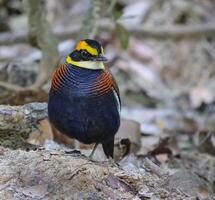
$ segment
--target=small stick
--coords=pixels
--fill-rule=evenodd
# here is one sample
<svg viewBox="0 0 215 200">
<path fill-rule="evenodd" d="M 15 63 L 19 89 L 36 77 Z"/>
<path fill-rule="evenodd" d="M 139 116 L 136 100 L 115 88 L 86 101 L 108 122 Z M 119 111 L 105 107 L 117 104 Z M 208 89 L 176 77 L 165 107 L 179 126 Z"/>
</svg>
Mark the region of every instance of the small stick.
<svg viewBox="0 0 215 200">
<path fill-rule="evenodd" d="M 151 171 L 157 175 L 158 177 L 162 178 L 164 176 L 168 175 L 168 172 L 167 172 L 162 169 L 157 165 L 150 160 L 151 159 L 145 158 L 144 161 L 145 167 L 146 167 Z"/>
</svg>

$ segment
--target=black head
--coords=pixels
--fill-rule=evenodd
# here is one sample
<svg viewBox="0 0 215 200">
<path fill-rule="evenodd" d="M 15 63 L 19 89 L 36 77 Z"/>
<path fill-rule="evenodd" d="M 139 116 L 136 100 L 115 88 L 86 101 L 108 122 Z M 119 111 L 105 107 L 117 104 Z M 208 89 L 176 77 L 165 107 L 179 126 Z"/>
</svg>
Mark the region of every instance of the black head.
<svg viewBox="0 0 215 200">
<path fill-rule="evenodd" d="M 69 56 L 72 60 L 77 61 L 107 61 L 107 59 L 103 56 L 104 54 L 103 48 L 100 43 L 95 40 L 87 39 L 86 39 L 78 42 L 75 48 L 75 49 Z"/>
</svg>

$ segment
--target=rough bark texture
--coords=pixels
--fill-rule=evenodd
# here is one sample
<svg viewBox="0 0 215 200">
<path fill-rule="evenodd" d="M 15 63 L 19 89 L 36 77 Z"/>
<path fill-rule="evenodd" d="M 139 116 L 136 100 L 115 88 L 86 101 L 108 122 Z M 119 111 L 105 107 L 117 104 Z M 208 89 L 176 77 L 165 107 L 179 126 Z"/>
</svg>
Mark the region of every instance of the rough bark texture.
<svg viewBox="0 0 215 200">
<path fill-rule="evenodd" d="M 35 200 L 42 199 L 134 199 L 138 200 L 143 199 L 153 199 L 157 200 L 164 199 L 170 200 L 174 199 L 179 200 L 193 199 L 205 197 L 205 193 L 208 199 L 213 199 L 213 195 L 209 197 L 208 192 L 211 193 L 206 181 L 205 181 L 195 174 L 185 170 L 178 170 L 171 175 L 162 175 L 162 177 L 158 177 L 153 170 L 144 167 L 140 168 L 135 167 L 131 163 L 122 169 L 118 167 L 112 166 L 107 162 L 101 163 L 89 161 L 85 156 L 78 154 L 69 154 L 62 151 L 49 151 L 41 150 L 33 151 L 13 150 L 0 148 L 0 199 L 14 200 L 23 199 Z"/>
<path fill-rule="evenodd" d="M 123 170 L 117 167 L 113 167 L 107 163 L 100 163 L 92 162 L 82 156 L 76 156 L 58 151 L 28 151 L 1 149 L 0 162 L 0 199 L 81 199 L 130 199 L 135 198 L 140 199 L 142 190 L 142 199 L 146 193 L 159 199 L 163 195 L 168 198 L 168 192 L 164 193 L 163 189 L 159 187 L 159 179 L 142 169 L 134 171 L 130 170 Z M 150 191 L 148 188 L 150 186 Z"/>
<path fill-rule="evenodd" d="M 1 169 L 0 176 L 0 199 L 103 199 L 102 196 L 114 196 L 111 188 L 104 189 L 105 185 L 102 181 L 110 174 L 115 174 L 120 173 L 120 170 L 116 168 L 111 168 L 108 164 L 100 165 L 89 161 L 83 158 L 76 157 L 58 152 L 35 151 L 25 152 L 20 150 L 16 151 L 5 150 L 0 158 L 0 165 Z M 124 193 L 119 191 L 116 193 L 115 200 L 117 196 L 129 198 L 133 197 L 135 194 L 131 192 Z M 137 181 L 137 177 L 130 175 L 130 181 Z M 128 176 L 128 174 L 124 173 L 124 177 Z M 99 192 L 100 188 L 102 191 Z"/>
<path fill-rule="evenodd" d="M 35 128 L 38 121 L 47 118 L 47 103 L 30 103 L 22 106 L 11 106 L 1 105 L 0 108 L 0 146 L 8 147 L 14 149 L 18 148 L 27 149 L 36 148 L 32 145 L 28 144 L 25 142 L 28 137 L 30 132 Z"/>
<path fill-rule="evenodd" d="M 192 197 L 201 197 L 203 196 L 212 197 L 213 192 L 211 186 L 200 176 L 193 172 L 183 168 L 171 170 L 159 167 L 150 160 L 146 158 L 141 160 L 140 165 L 136 165 L 139 161 L 132 157 L 132 155 L 125 157 L 120 163 L 120 168 L 107 162 L 93 162 L 79 153 L 63 148 L 56 150 L 46 150 L 42 148 L 35 150 L 35 146 L 29 145 L 25 142 L 34 125 L 39 121 L 47 117 L 47 103 L 30 103 L 22 106 L 0 106 L 0 199 L 16 200 L 21 199 L 101 199 L 143 199 L 147 198 L 152 199 L 189 199 Z"/>
<path fill-rule="evenodd" d="M 47 118 L 47 103 L 31 103 L 21 106 L 12 106 L 0 105 L 0 131 L 8 131 L 6 132 L 15 131 L 22 131 L 20 130 L 25 129 L 28 127 L 33 127 L 31 126 L 37 122 L 37 121 L 42 119 Z"/>
</svg>

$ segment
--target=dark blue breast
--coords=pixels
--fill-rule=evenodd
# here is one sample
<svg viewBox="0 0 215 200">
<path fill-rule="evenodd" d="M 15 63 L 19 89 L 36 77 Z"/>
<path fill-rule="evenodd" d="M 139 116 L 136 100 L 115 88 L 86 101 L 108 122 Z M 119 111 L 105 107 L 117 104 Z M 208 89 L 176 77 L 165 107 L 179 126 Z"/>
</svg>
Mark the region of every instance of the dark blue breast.
<svg viewBox="0 0 215 200">
<path fill-rule="evenodd" d="M 62 132 L 70 137 L 75 138 L 84 143 L 88 143 L 101 142 L 113 137 L 116 133 L 119 127 L 120 123 L 120 116 L 119 116 L 117 100 L 112 89 L 108 91 L 101 95 L 91 95 L 92 91 L 90 91 L 89 85 L 92 85 L 96 78 L 100 76 L 103 71 L 101 70 L 89 70 L 71 66 L 67 66 L 68 70 L 65 77 L 63 77 L 61 86 L 57 90 L 51 89 L 49 95 L 48 110 L 49 118 L 56 128 Z"/>
</svg>

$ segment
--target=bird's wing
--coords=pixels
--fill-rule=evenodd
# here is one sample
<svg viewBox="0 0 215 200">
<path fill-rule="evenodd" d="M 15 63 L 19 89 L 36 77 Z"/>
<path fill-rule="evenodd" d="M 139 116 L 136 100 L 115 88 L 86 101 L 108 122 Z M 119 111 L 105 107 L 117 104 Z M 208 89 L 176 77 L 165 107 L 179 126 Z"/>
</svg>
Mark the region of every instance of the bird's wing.
<svg viewBox="0 0 215 200">
<path fill-rule="evenodd" d="M 108 69 L 105 69 L 96 79 L 94 83 L 92 88 L 91 88 L 93 93 L 97 95 L 103 95 L 103 94 L 112 90 L 116 99 L 119 112 L 121 109 L 121 103 L 119 89 L 117 84 L 116 81 L 111 73 Z"/>
<path fill-rule="evenodd" d="M 113 91 L 115 96 L 117 100 L 119 111 L 121 110 L 121 102 L 119 88 L 117 83 L 116 82 L 115 78 L 114 78 L 112 74 Z"/>
</svg>

